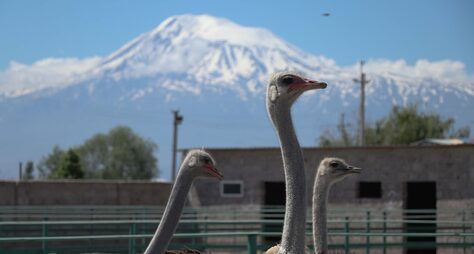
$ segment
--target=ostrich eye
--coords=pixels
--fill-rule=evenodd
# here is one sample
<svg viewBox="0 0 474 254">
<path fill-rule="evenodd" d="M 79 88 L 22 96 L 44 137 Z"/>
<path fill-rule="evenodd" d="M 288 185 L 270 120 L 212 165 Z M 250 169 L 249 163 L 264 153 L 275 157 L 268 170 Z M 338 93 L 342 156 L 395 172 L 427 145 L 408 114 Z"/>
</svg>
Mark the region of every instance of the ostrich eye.
<svg viewBox="0 0 474 254">
<path fill-rule="evenodd" d="M 332 161 L 331 163 L 330 161 L 330 166 L 334 168 L 338 167 L 339 165 L 339 163 L 334 161 Z"/>
<path fill-rule="evenodd" d="M 210 164 L 211 162 L 210 158 L 207 158 L 207 157 L 203 159 L 203 162 L 206 164 Z"/>
<path fill-rule="evenodd" d="M 286 85 L 288 85 L 292 83 L 293 83 L 294 79 L 294 78 L 290 76 L 287 76 L 282 78 L 282 83 Z"/>
</svg>

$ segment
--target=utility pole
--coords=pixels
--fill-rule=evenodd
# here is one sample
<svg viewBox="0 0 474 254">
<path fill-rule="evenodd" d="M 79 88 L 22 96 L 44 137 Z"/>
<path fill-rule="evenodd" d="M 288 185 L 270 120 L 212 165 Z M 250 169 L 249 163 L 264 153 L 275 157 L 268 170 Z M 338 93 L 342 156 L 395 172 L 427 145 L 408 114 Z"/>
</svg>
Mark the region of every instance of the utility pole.
<svg viewBox="0 0 474 254">
<path fill-rule="evenodd" d="M 182 123 L 183 119 L 183 116 L 179 114 L 179 110 L 174 110 L 173 113 L 174 118 L 173 125 L 173 144 L 172 151 L 172 180 L 174 183 L 176 176 L 176 161 L 177 143 L 178 129 L 178 125 Z"/>
<path fill-rule="evenodd" d="M 365 144 L 365 85 L 371 81 L 367 80 L 366 79 L 365 73 L 363 71 L 363 66 L 365 63 L 365 61 L 360 61 L 360 79 L 353 79 L 354 82 L 359 83 L 360 83 L 361 86 L 360 91 L 361 93 L 360 98 L 359 119 L 359 133 L 358 138 L 359 138 L 358 142 L 359 146 L 364 146 Z"/>
<path fill-rule="evenodd" d="M 23 179 L 22 164 L 22 162 L 19 162 L 19 181 L 22 181 Z"/>
</svg>

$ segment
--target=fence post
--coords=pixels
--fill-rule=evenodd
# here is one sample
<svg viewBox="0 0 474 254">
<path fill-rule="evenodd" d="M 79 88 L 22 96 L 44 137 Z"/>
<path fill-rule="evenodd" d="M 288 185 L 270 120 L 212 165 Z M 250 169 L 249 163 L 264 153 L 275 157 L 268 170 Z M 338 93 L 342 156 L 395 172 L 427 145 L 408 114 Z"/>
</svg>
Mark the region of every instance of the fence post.
<svg viewBox="0 0 474 254">
<path fill-rule="evenodd" d="M 344 231 L 345 233 L 345 240 L 344 244 L 345 252 L 347 254 L 349 254 L 350 247 L 349 244 L 349 217 L 345 217 Z"/>
<path fill-rule="evenodd" d="M 42 227 L 42 238 L 43 236 L 42 245 L 42 252 L 43 254 L 47 254 L 48 253 L 47 244 L 47 240 L 46 238 L 48 234 L 48 228 L 46 223 L 45 222 L 49 219 L 46 217 L 44 217 Z"/>
<path fill-rule="evenodd" d="M 366 234 L 367 232 L 366 241 L 366 249 L 365 253 L 368 254 L 370 253 L 370 235 L 369 237 L 370 229 L 370 220 L 371 216 L 370 215 L 370 211 L 367 211 L 366 214 Z"/>
<path fill-rule="evenodd" d="M 2 229 L 0 224 L 0 236 L 4 235 L 3 234 Z M 0 247 L 0 254 L 3 254 L 4 253 L 1 245 Z M 4 220 L 2 219 L 0 219 L 0 222 Z"/>
<path fill-rule="evenodd" d="M 463 211 L 462 214 L 462 232 L 465 233 L 466 233 L 466 228 L 465 219 L 466 221 L 465 211 Z M 464 234 L 463 239 L 463 254 L 467 253 L 466 252 L 466 237 Z"/>
<path fill-rule="evenodd" d="M 204 217 L 204 234 L 205 232 L 204 241 L 204 242 L 207 247 L 208 239 L 207 233 L 208 231 L 208 217 L 206 214 Z"/>
<path fill-rule="evenodd" d="M 130 237 L 129 238 L 129 249 L 128 253 L 131 254 L 135 254 L 136 252 L 136 243 L 134 235 L 136 234 L 136 224 L 135 222 L 130 225 L 129 233 Z"/>
<path fill-rule="evenodd" d="M 232 209 L 233 219 L 235 222 L 236 220 L 236 209 Z M 233 244 L 237 244 L 236 243 L 237 236 L 234 236 L 233 239 Z M 234 232 L 237 231 L 236 228 L 236 226 L 234 222 L 233 225 L 233 230 Z"/>
<path fill-rule="evenodd" d="M 386 254 L 386 240 L 387 224 L 387 213 L 385 210 L 383 213 L 383 254 Z"/>
<path fill-rule="evenodd" d="M 256 234 L 249 234 L 247 235 L 248 239 L 248 244 L 247 253 L 250 254 L 256 254 L 257 252 L 257 240 L 256 242 L 257 237 Z"/>
</svg>

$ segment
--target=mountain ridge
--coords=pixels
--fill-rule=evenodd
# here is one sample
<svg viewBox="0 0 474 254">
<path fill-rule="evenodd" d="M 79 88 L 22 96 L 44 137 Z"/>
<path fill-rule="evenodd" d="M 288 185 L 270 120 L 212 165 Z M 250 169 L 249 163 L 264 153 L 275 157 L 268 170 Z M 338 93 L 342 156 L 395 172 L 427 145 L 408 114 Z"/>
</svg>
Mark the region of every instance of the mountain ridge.
<svg viewBox="0 0 474 254">
<path fill-rule="evenodd" d="M 14 97 L 31 94 L 46 88 L 55 88 L 59 89 L 84 82 L 98 83 L 108 79 L 118 82 L 126 80 L 168 75 L 180 77 L 163 81 L 164 83 L 186 81 L 186 88 L 192 83 L 196 86 L 188 91 L 195 92 L 205 87 L 233 89 L 244 97 L 249 94 L 261 94 L 264 90 L 266 79 L 270 73 L 279 70 L 296 70 L 302 73 L 332 82 L 341 89 L 357 75 L 357 65 L 346 67 L 337 66 L 334 60 L 321 56 L 316 56 L 306 53 L 263 28 L 243 27 L 228 20 L 205 15 L 181 15 L 168 18 L 155 28 L 138 36 L 107 56 L 82 59 L 47 59 L 39 61 L 29 66 L 13 62 L 5 72 L 0 72 L 0 97 Z M 464 64 L 449 60 L 434 62 L 419 60 L 414 66 L 410 66 L 403 60 L 390 61 L 389 60 L 368 60 L 365 72 L 375 77 L 379 82 L 400 84 L 407 83 L 412 86 L 428 81 L 435 82 L 444 87 L 461 88 L 470 95 L 474 95 L 474 79 L 466 74 Z M 14 89 L 13 85 L 26 86 L 22 89 Z M 172 85 L 164 85 L 163 88 L 173 89 Z M 36 78 L 32 81 L 28 80 L 30 76 Z M 39 73 L 40 79 L 35 74 Z"/>
<path fill-rule="evenodd" d="M 110 54 L 81 59 L 75 58 L 47 58 L 28 65 L 14 62 L 0 74 L 0 138 L 14 145 L 1 151 L 7 158 L 0 162 L 0 168 L 16 168 L 17 161 L 32 158 L 37 160 L 48 153 L 53 145 L 69 146 L 77 144 L 97 132 L 104 132 L 119 124 L 129 125 L 145 136 L 159 141 L 161 167 L 167 169 L 169 162 L 171 126 L 170 111 L 179 108 L 184 115 L 182 147 L 219 146 L 273 146 L 277 144 L 264 108 L 264 94 L 267 78 L 273 71 L 284 70 L 296 71 L 310 78 L 324 81 L 330 84 L 326 90 L 305 94 L 295 107 L 294 116 L 302 145 L 311 146 L 322 131 L 336 125 L 341 113 L 346 113 L 351 121 L 356 121 L 359 99 L 359 86 L 352 79 L 360 77 L 358 63 L 351 66 L 338 66 L 334 60 L 322 55 L 318 56 L 307 53 L 263 28 L 244 27 L 225 19 L 204 15 L 181 15 L 168 18 L 152 30 L 141 34 Z M 453 117 L 459 125 L 474 126 L 471 110 L 474 106 L 474 77 L 466 72 L 464 63 L 451 60 L 432 62 L 419 59 L 413 66 L 402 60 L 371 59 L 366 62 L 364 69 L 370 82 L 366 89 L 366 113 L 368 122 L 374 121 L 387 113 L 393 105 L 419 104 L 422 109 L 439 113 L 446 117 Z"/>
</svg>

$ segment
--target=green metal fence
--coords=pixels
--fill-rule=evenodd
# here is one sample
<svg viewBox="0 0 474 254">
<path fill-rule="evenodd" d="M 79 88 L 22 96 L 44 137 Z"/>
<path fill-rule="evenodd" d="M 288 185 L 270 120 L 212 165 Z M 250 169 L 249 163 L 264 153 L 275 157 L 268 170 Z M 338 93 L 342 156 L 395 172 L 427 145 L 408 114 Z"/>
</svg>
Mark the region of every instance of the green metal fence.
<svg viewBox="0 0 474 254">
<path fill-rule="evenodd" d="M 159 207 L 0 207 L 0 253 L 32 253 L 142 253 L 158 224 L 163 208 Z M 331 210 L 328 223 L 329 229 L 329 248 L 344 253 L 351 253 L 355 250 L 384 253 L 392 249 L 419 248 L 457 249 L 466 253 L 472 252 L 474 245 L 474 211 L 438 211 L 433 215 L 428 216 L 426 211 L 411 211 L 408 217 L 403 210 Z M 266 249 L 275 243 L 264 242 L 264 236 L 280 236 L 282 232 L 263 232 L 266 225 L 282 225 L 283 221 L 281 215 L 284 210 L 280 207 L 257 207 L 250 209 L 240 209 L 232 208 L 186 208 L 170 248 L 190 248 L 215 252 L 244 253 L 257 253 Z M 436 241 L 422 242 L 424 241 L 408 242 L 406 237 L 434 237 Z M 408 222 L 420 226 L 420 232 L 406 232 L 405 226 Z M 428 233 L 422 233 L 424 224 L 436 224 L 435 231 Z M 307 241 L 311 249 L 311 224 L 308 216 Z M 261 219 L 263 213 L 278 211 L 272 219 L 265 215 L 265 219 Z"/>
</svg>

